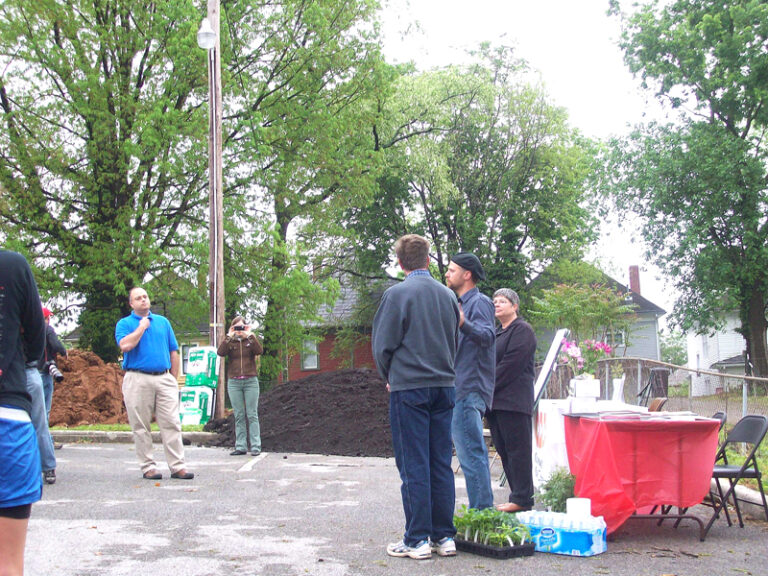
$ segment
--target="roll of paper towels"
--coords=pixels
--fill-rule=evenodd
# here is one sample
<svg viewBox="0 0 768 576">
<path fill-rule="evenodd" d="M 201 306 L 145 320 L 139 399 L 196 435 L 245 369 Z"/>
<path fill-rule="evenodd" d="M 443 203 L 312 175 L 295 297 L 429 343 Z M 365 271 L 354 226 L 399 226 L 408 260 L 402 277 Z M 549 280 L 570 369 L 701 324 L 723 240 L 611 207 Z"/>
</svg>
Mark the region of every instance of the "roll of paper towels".
<svg viewBox="0 0 768 576">
<path fill-rule="evenodd" d="M 566 512 L 568 516 L 579 517 L 591 517 L 591 500 L 588 498 L 568 498 L 566 501 Z"/>
</svg>

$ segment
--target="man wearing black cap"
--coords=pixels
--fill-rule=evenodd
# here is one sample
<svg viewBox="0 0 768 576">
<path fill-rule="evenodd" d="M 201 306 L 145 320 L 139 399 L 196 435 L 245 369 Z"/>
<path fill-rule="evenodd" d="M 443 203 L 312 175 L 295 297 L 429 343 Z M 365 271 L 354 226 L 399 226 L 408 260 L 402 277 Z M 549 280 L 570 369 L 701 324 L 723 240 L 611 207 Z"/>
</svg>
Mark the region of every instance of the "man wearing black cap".
<svg viewBox="0 0 768 576">
<path fill-rule="evenodd" d="M 456 373 L 456 398 L 452 422 L 452 438 L 465 479 L 470 508 L 480 509 L 493 507 L 493 498 L 488 461 L 488 453 L 483 434 L 483 416 L 491 406 L 495 379 L 495 313 L 492 301 L 477 290 L 476 283 L 485 279 L 485 273 L 479 260 L 474 253 L 462 252 L 452 256 L 446 275 L 446 285 L 456 293 L 460 304 L 460 333 L 455 365 Z"/>
</svg>

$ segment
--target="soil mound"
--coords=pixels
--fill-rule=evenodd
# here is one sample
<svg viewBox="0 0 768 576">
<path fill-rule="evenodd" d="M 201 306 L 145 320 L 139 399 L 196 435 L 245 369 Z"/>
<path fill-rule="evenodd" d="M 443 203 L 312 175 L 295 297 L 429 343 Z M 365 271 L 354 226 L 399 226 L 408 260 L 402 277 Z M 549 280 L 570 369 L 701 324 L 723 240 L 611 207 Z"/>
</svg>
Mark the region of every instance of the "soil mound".
<svg viewBox="0 0 768 576">
<path fill-rule="evenodd" d="M 388 415 L 388 395 L 384 383 L 374 370 L 363 368 L 322 373 L 281 384 L 262 394 L 259 407 L 262 447 L 266 451 L 388 457 L 393 455 Z M 124 372 L 118 364 L 105 363 L 91 351 L 69 350 L 68 358 L 59 357 L 57 364 L 65 379 L 55 383 L 49 422 L 51 426 L 74 426 L 100 424 L 128 423 L 121 389 Z M 218 436 L 208 445 L 235 446 L 234 417 L 230 416 L 209 422 L 204 430 L 216 432 Z"/>
<path fill-rule="evenodd" d="M 128 423 L 121 390 L 123 371 L 119 365 L 111 363 L 105 363 L 91 351 L 69 350 L 67 358 L 59 357 L 56 364 L 65 378 L 60 382 L 55 382 L 49 422 L 51 426 L 75 426 L 93 424 Z"/>
<path fill-rule="evenodd" d="M 322 373 L 277 385 L 262 395 L 259 402 L 259 413 L 263 451 L 298 452 L 352 456 L 367 456 L 388 457 L 393 455 L 388 415 L 389 400 L 385 384 L 374 370 L 363 368 Z M 235 446 L 234 416 L 210 421 L 204 430 L 218 433 L 218 437 L 208 445 L 223 446 Z"/>
</svg>

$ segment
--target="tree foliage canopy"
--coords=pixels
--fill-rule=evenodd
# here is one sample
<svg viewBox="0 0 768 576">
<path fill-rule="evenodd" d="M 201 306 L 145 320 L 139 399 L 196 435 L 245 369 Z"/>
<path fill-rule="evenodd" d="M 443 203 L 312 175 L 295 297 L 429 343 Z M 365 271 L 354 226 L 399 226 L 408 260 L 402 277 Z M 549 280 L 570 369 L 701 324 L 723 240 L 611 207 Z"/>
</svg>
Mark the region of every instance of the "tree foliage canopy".
<svg viewBox="0 0 768 576">
<path fill-rule="evenodd" d="M 680 295 L 672 320 L 685 330 L 708 331 L 721 325 L 724 311 L 738 308 L 742 332 L 751 351 L 758 375 L 768 375 L 765 314 L 768 301 L 768 223 L 768 148 L 765 143 L 768 114 L 766 102 L 768 79 L 768 4 L 749 0 L 728 1 L 697 0 L 647 4 L 626 18 L 622 44 L 629 67 L 681 116 L 677 125 L 646 124 L 624 140 L 615 142 L 609 161 L 612 180 L 606 183 L 621 206 L 643 217 L 643 234 L 655 262 L 665 271 Z"/>
<path fill-rule="evenodd" d="M 393 143 L 379 194 L 373 205 L 352 215 L 351 220 L 362 236 L 366 251 L 381 235 L 391 239 L 407 232 L 421 233 L 431 240 L 434 255 L 442 276 L 451 254 L 461 250 L 476 252 L 485 266 L 489 285 L 521 287 L 537 265 L 540 269 L 559 256 L 577 255 L 592 236 L 590 200 L 586 192 L 586 179 L 592 158 L 591 145 L 568 127 L 564 111 L 550 104 L 543 90 L 524 81 L 525 63 L 515 58 L 510 48 L 483 46 L 475 55 L 476 63 L 466 67 L 450 67 L 402 77 L 390 102 L 386 106 L 380 131 L 382 141 Z M 384 259 L 379 265 L 388 263 L 390 254 L 379 252 Z"/>
<path fill-rule="evenodd" d="M 66 3 L 50 1 L 30 2 L 11 0 L 0 4 L 0 59 L 4 71 L 0 81 L 0 114 L 5 128 L 0 132 L 0 183 L 4 191 L 0 215 L 7 244 L 30 255 L 46 296 L 76 293 L 84 299 L 81 323 L 87 344 L 105 358 L 115 359 L 114 323 L 127 308 L 127 289 L 167 269 L 189 277 L 189 264 L 195 261 L 193 248 L 199 234 L 205 178 L 204 116 L 194 95 L 205 79 L 204 55 L 195 45 L 194 23 L 199 20 L 194 4 L 186 1 L 153 3 L 132 0 L 110 3 L 77 0 Z"/>
<path fill-rule="evenodd" d="M 229 246 L 232 263 L 246 270 L 252 261 L 239 257 L 257 240 L 264 258 L 258 262 L 263 268 L 252 267 L 250 276 L 264 279 L 251 294 L 267 301 L 263 321 L 265 352 L 261 375 L 268 380 L 278 377 L 288 357 L 300 350 L 306 325 L 316 320 L 319 307 L 334 301 L 336 281 L 314 282 L 309 267 L 309 255 L 332 234 L 346 234 L 340 214 L 349 207 L 368 204 L 375 188 L 379 162 L 373 131 L 377 115 L 376 98 L 386 90 L 392 72 L 382 59 L 378 38 L 375 0 L 266 1 L 228 4 L 226 17 L 231 35 L 230 95 L 224 129 L 226 164 L 237 168 L 228 171 L 226 198 L 231 222 L 250 222 L 258 233 L 251 238 L 238 236 Z"/>
<path fill-rule="evenodd" d="M 546 274 L 558 279 L 557 284 L 552 287 L 532 291 L 530 295 L 532 302 L 526 314 L 535 325 L 550 329 L 569 328 L 572 339 L 577 342 L 587 339 L 604 341 L 613 346 L 612 335 L 624 333 L 624 344 L 629 345 L 631 328 L 635 320 L 633 305 L 627 303 L 625 295 L 607 285 L 603 274 L 592 265 L 582 262 L 557 261 Z"/>
</svg>

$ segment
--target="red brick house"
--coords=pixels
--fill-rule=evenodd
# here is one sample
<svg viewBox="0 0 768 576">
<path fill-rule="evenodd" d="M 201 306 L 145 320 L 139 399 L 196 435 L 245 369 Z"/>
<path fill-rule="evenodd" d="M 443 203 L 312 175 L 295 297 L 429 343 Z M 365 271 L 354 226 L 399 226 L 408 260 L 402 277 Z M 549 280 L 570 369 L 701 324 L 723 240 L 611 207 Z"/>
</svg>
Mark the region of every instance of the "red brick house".
<svg viewBox="0 0 768 576">
<path fill-rule="evenodd" d="M 342 284 L 340 295 L 332 309 L 322 310 L 320 314 L 323 319 L 318 328 L 321 334 L 320 339 L 316 340 L 309 337 L 304 341 L 304 351 L 292 357 L 288 364 L 288 380 L 294 380 L 321 372 L 327 372 L 347 368 L 375 368 L 370 339 L 373 318 L 384 289 L 395 282 L 391 280 L 382 287 L 361 290 L 356 286 Z M 347 335 L 354 334 L 354 338 L 343 338 L 348 344 L 342 345 L 339 338 L 343 330 Z"/>
</svg>

